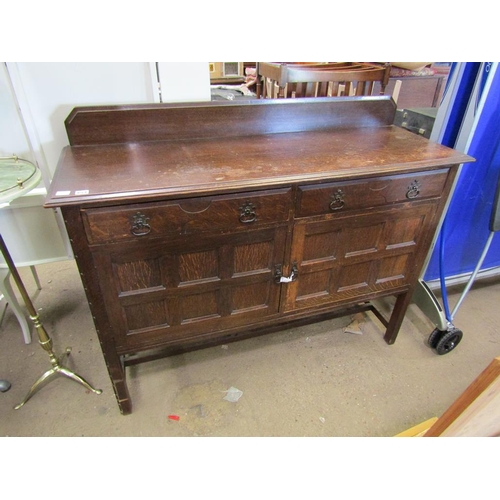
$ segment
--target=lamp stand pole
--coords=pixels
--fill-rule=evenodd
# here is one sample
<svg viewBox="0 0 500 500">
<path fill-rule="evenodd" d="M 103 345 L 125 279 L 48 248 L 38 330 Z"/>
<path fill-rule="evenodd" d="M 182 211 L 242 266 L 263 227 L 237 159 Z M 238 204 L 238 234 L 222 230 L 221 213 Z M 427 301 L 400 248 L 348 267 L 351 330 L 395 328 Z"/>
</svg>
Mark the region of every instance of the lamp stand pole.
<svg viewBox="0 0 500 500">
<path fill-rule="evenodd" d="M 52 340 L 42 324 L 34 306 L 26 290 L 16 267 L 4 242 L 3 238 L 0 233 L 0 248 L 9 269 L 19 290 L 30 315 L 30 318 L 34 324 L 38 334 L 40 346 L 48 353 L 52 367 L 40 376 L 35 382 L 22 402 L 14 408 L 18 409 L 24 405 L 40 387 L 43 382 L 48 381 L 58 375 L 64 376 L 82 385 L 87 389 L 96 394 L 101 394 L 102 390 L 94 388 L 83 378 L 67 368 L 61 365 L 60 361 L 64 357 L 68 356 L 72 349 L 67 348 L 65 353 L 61 357 L 56 357 L 52 348 Z"/>
</svg>

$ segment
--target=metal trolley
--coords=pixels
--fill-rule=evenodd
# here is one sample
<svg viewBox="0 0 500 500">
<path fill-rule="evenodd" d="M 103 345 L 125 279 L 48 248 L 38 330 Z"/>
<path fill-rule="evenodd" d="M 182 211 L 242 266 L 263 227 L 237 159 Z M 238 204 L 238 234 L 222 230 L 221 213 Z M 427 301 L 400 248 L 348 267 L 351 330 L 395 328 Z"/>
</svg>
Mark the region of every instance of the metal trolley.
<svg viewBox="0 0 500 500">
<path fill-rule="evenodd" d="M 488 252 L 495 233 L 500 230 L 500 177 L 496 189 L 495 197 L 489 223 L 489 234 L 479 259 L 462 292 L 455 306 L 451 312 L 449 308 L 444 269 L 446 218 L 444 221 L 441 230 L 439 253 L 440 281 L 443 305 L 443 309 L 424 280 L 420 280 L 416 292 L 416 299 L 419 304 L 429 304 L 422 308 L 429 318 L 434 320 L 436 327 L 429 336 L 428 345 L 441 355 L 446 354 L 455 348 L 462 340 L 463 332 L 454 326 L 453 321 L 458 310 L 472 286 Z"/>
</svg>

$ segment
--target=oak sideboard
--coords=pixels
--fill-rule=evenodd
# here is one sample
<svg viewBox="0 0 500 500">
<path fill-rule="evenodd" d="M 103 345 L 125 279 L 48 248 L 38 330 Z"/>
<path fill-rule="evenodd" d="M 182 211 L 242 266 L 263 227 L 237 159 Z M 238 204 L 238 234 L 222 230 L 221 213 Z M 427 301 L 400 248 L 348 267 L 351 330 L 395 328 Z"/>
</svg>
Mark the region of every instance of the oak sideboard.
<svg viewBox="0 0 500 500">
<path fill-rule="evenodd" d="M 125 415 L 133 410 L 126 380 L 126 366 L 165 356 L 252 336 L 292 326 L 371 308 L 385 327 L 385 342 L 393 344 L 397 336 L 460 164 L 474 159 L 393 125 L 396 107 L 391 97 L 365 97 L 357 98 L 321 98 L 81 107 L 74 108 L 65 123 L 70 145 L 64 148 L 44 206 L 61 209 L 120 410 Z M 394 306 L 388 318 L 374 307 L 373 299 L 394 295 Z"/>
</svg>

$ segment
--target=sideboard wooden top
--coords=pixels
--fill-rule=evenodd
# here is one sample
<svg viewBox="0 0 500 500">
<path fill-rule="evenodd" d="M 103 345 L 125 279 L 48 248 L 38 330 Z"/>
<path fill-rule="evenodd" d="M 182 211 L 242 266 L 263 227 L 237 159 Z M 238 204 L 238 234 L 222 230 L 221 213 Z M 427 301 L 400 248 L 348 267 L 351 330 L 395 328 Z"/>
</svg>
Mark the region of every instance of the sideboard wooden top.
<svg viewBox="0 0 500 500">
<path fill-rule="evenodd" d="M 211 194 L 278 186 L 295 183 L 309 183 L 429 169 L 474 161 L 471 157 L 435 143 L 391 124 L 394 103 L 385 99 L 352 100 L 353 113 L 349 114 L 348 99 L 322 99 L 299 100 L 291 105 L 273 102 L 237 105 L 184 105 L 137 107 L 108 107 L 78 108 L 69 116 L 66 124 L 72 145 L 64 149 L 46 201 L 47 207 L 77 204 L 111 203 L 128 200 L 183 197 L 195 194 Z M 155 119 L 155 112 L 160 112 L 164 140 L 159 140 L 159 129 Z M 87 123 L 75 125 L 80 108 Z M 138 109 L 143 121 L 137 124 Z M 99 126 L 104 133 L 99 136 Z"/>
</svg>

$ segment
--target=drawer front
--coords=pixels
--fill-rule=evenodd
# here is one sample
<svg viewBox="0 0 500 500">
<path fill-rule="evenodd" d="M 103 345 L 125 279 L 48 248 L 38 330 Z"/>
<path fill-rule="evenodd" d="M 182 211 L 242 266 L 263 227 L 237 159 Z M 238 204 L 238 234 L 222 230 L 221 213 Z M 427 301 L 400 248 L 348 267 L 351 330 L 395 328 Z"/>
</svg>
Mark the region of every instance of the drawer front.
<svg viewBox="0 0 500 500">
<path fill-rule="evenodd" d="M 303 217 L 328 214 L 380 206 L 401 202 L 439 197 L 443 190 L 448 174 L 448 169 L 442 169 L 437 171 L 413 174 L 396 175 L 356 181 L 339 182 L 299 187 L 296 211 L 295 217 Z"/>
<path fill-rule="evenodd" d="M 171 234 L 179 235 L 206 232 L 246 229 L 284 222 L 288 220 L 291 204 L 291 189 L 285 189 L 255 192 L 233 195 L 226 195 L 130 205 L 123 207 L 114 207 L 82 210 L 82 215 L 89 244 L 101 244 L 155 237 Z"/>
</svg>

